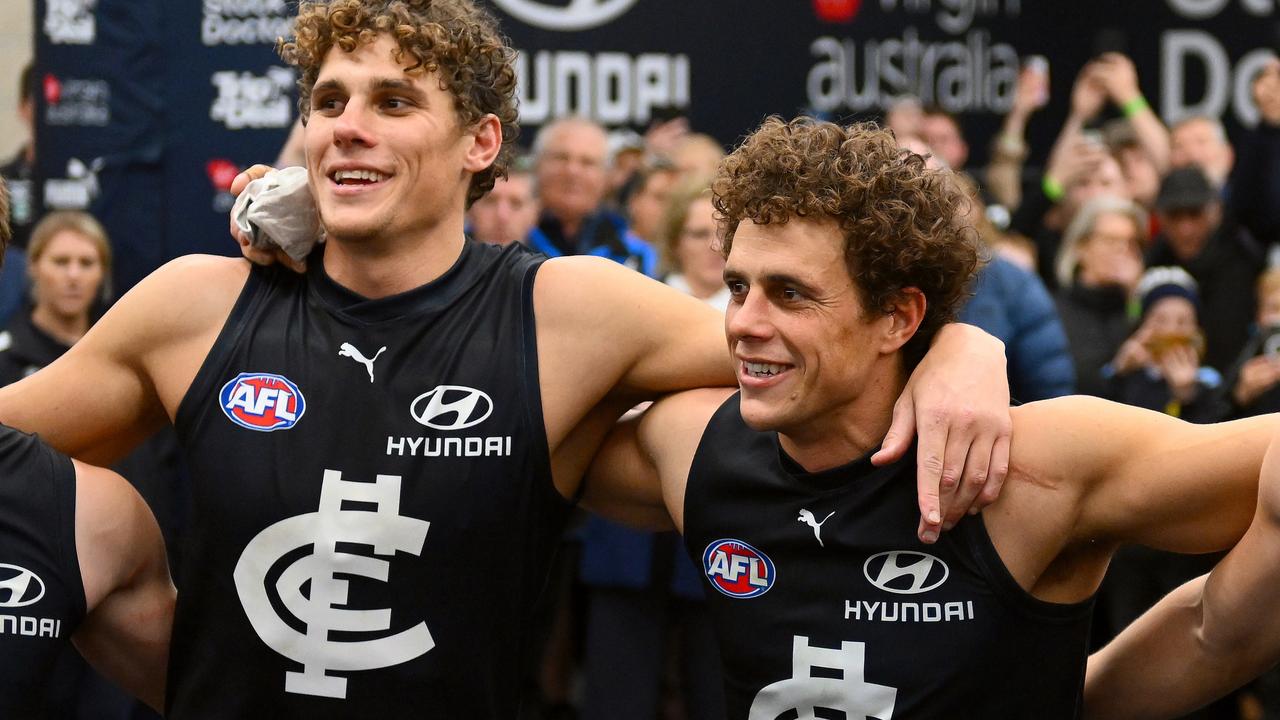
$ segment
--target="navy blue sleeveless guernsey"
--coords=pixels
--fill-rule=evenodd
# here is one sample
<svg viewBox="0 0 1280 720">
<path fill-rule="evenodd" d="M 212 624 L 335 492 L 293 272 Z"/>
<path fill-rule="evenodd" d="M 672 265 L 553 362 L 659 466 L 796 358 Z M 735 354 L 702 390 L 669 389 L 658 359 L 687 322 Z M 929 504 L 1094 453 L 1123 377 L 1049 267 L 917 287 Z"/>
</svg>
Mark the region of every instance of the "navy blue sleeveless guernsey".
<svg viewBox="0 0 1280 720">
<path fill-rule="evenodd" d="M 776 434 L 752 431 L 741 419 L 737 394 L 718 410 L 705 431 L 691 469 L 685 500 L 685 536 L 688 550 L 701 565 L 723 660 L 730 720 L 831 717 L 888 720 L 935 718 L 1075 718 L 1080 716 L 1091 602 L 1062 606 L 1039 601 L 1022 590 L 1001 562 L 979 517 L 966 519 L 931 547 L 918 542 L 914 453 L 890 467 L 875 468 L 865 459 L 821 473 L 807 474 L 781 451 Z"/>
<path fill-rule="evenodd" d="M 455 265 L 438 280 L 400 295 L 371 301 L 343 289 L 325 275 L 317 252 L 305 277 L 277 269 L 254 268 L 230 317 L 180 406 L 175 424 L 192 468 L 195 504 L 183 565 L 169 672 L 170 718 L 515 718 L 522 656 L 528 647 L 528 619 L 570 508 L 552 483 L 538 384 L 531 285 L 542 258 L 516 246 L 504 249 L 468 241 Z"/>
<path fill-rule="evenodd" d="M 47 686 L 55 662 L 85 615 L 85 599 L 75 544 L 75 470 L 70 460 L 31 436 L 0 425 L 0 719 L 51 718 L 58 698 L 47 704 Z"/>
</svg>

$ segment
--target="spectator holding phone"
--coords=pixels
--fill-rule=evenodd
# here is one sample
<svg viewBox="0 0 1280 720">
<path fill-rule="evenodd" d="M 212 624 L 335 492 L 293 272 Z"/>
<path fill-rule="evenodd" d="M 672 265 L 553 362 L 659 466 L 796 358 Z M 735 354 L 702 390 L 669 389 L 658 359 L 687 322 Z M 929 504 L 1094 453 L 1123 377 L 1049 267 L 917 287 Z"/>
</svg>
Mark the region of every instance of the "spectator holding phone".
<svg viewBox="0 0 1280 720">
<path fill-rule="evenodd" d="M 1199 317 L 1201 307 L 1196 281 L 1184 270 L 1177 267 L 1155 267 L 1147 271 L 1139 281 L 1136 295 L 1141 308 L 1141 319 L 1138 328 L 1121 346 L 1110 366 L 1103 369 L 1104 376 L 1109 378 L 1109 398 L 1119 402 L 1158 411 L 1193 422 L 1211 422 L 1222 418 L 1223 412 L 1213 392 L 1222 382 L 1216 370 L 1201 364 L 1205 349 L 1205 340 Z"/>
<path fill-rule="evenodd" d="M 1280 411 L 1280 269 L 1274 267 L 1260 276 L 1257 285 L 1258 312 L 1255 326 L 1236 364 L 1228 374 L 1225 386 L 1233 417 L 1247 417 Z"/>
</svg>

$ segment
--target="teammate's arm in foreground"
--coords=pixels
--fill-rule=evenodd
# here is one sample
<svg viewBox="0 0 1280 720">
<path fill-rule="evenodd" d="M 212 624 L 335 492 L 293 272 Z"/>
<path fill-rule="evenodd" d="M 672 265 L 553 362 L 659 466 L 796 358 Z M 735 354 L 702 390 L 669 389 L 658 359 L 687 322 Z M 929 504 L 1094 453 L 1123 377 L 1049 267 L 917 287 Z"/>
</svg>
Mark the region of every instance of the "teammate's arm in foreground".
<svg viewBox="0 0 1280 720">
<path fill-rule="evenodd" d="M 76 462 L 76 547 L 88 613 L 72 639 L 82 654 L 96 669 L 159 712 L 163 709 L 166 669 L 175 598 L 160 531 L 148 507 L 128 482 L 113 472 Z"/>
<path fill-rule="evenodd" d="M 604 442 L 589 471 L 582 501 L 585 506 L 601 515 L 628 524 L 683 531 L 683 513 L 685 489 L 694 456 L 708 422 L 733 391 L 725 388 L 688 391 L 667 397 L 655 403 L 643 413 L 620 423 Z"/>
<path fill-rule="evenodd" d="M 1085 689 L 1087 718 L 1166 718 L 1181 716 L 1233 690 L 1280 661 L 1280 624 L 1271 621 L 1280 591 L 1280 443 L 1272 442 L 1264 462 L 1257 511 L 1243 539 L 1210 574 L 1194 579 L 1171 593 L 1090 659 Z"/>
<path fill-rule="evenodd" d="M 116 303 L 72 348 L 51 365 L 17 383 L 0 388 L 0 421 L 17 429 L 40 434 L 43 441 L 71 456 L 105 466 L 118 460 L 174 416 L 181 399 L 230 312 L 247 277 L 249 266 L 245 261 L 207 256 L 191 256 L 170 262 L 146 278 Z"/>
<path fill-rule="evenodd" d="M 1092 398 L 1071 397 L 1033 403 L 1015 409 L 1012 477 L 998 501 L 984 512 L 984 521 L 1003 561 L 1023 587 L 1041 599 L 1056 602 L 1078 602 L 1095 593 L 1113 553 L 1121 544 L 1140 544 L 1176 552 L 1200 553 L 1226 549 L 1239 540 L 1249 525 L 1256 503 L 1258 472 L 1277 424 L 1274 418 L 1261 417 L 1213 425 L 1194 425 L 1157 413 Z"/>
</svg>

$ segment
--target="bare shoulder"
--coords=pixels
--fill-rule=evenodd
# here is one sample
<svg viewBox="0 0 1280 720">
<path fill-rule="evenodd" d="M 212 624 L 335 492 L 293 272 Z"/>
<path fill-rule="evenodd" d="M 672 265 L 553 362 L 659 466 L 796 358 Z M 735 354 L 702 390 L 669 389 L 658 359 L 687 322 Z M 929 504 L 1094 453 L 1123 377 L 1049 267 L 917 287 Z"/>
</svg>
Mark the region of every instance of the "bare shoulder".
<svg viewBox="0 0 1280 720">
<path fill-rule="evenodd" d="M 640 447 L 658 473 L 664 500 L 669 514 L 677 530 L 683 532 L 684 499 L 691 467 L 705 430 L 712 417 L 734 390 L 726 388 L 707 388 L 687 391 L 668 396 L 656 402 L 646 413 L 638 430 Z"/>
<path fill-rule="evenodd" d="M 686 438 L 695 434 L 695 444 L 713 415 L 736 390 L 731 388 L 703 388 L 670 395 L 654 403 L 647 413 L 641 430 L 642 436 L 650 433 Z"/>
<path fill-rule="evenodd" d="M 540 314 L 550 310 L 552 319 L 561 318 L 574 322 L 584 318 L 597 318 L 601 321 L 624 323 L 630 318 L 651 315 L 660 316 L 663 309 L 673 303 L 684 311 L 700 314 L 709 310 L 704 304 L 636 271 L 609 259 L 591 256 L 570 256 L 547 260 L 538 272 L 534 292 L 535 303 Z"/>
<path fill-rule="evenodd" d="M 1077 472 L 1093 468 L 1095 459 L 1102 461 L 1138 441 L 1160 432 L 1187 424 L 1163 414 L 1090 396 L 1068 396 L 1025 404 L 1012 409 L 1013 435 L 1011 450 L 1011 463 L 1031 467 L 1071 465 Z"/>
<path fill-rule="evenodd" d="M 87 607 L 91 610 L 108 594 L 127 580 L 144 560 L 155 553 L 157 544 L 162 544 L 157 525 L 149 508 L 129 482 L 111 470 L 73 460 L 76 476 L 75 535 L 78 558 L 86 596 Z"/>
<path fill-rule="evenodd" d="M 734 391 L 727 388 L 706 388 L 682 392 L 668 396 L 654 403 L 646 413 L 639 428 L 639 444 L 651 458 L 665 484 L 670 480 L 676 480 L 682 486 L 704 432 L 713 415 Z"/>
<path fill-rule="evenodd" d="M 144 312 L 182 324 L 198 323 L 211 315 L 226 314 L 237 299 L 250 271 L 250 264 L 243 259 L 206 255 L 190 255 L 174 259 L 153 272 L 142 281 L 121 300 L 121 306 L 128 302 L 127 309 L 133 312 Z"/>
</svg>

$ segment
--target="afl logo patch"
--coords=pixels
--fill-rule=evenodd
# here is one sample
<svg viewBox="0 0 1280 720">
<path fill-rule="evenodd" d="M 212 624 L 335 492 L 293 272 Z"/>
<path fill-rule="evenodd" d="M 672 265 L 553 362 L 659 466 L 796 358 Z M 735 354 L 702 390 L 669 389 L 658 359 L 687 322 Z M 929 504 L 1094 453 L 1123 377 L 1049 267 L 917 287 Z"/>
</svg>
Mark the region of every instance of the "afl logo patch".
<svg viewBox="0 0 1280 720">
<path fill-rule="evenodd" d="M 0 608 L 14 608 L 28 606 L 37 602 L 45 595 L 45 585 L 39 576 L 33 572 L 19 566 L 8 564 L 0 564 Z"/>
<path fill-rule="evenodd" d="M 887 592 L 898 594 L 917 594 L 927 592 L 941 586 L 949 576 L 949 568 L 942 560 L 929 554 L 915 551 L 890 551 L 876 554 L 866 560 L 863 567 L 864 575 L 872 585 Z"/>
<path fill-rule="evenodd" d="M 305 412 L 306 404 L 303 395 L 297 385 L 282 375 L 263 373 L 242 373 L 224 385 L 220 393 L 220 405 L 224 413 L 233 423 L 250 430 L 265 432 L 289 429 L 296 425 Z"/>
<path fill-rule="evenodd" d="M 768 556 L 745 542 L 731 539 L 721 539 L 709 544 L 703 555 L 704 570 L 711 584 L 722 594 L 735 598 L 750 598 L 762 595 L 772 587 L 776 578 L 775 566 Z"/>
</svg>

